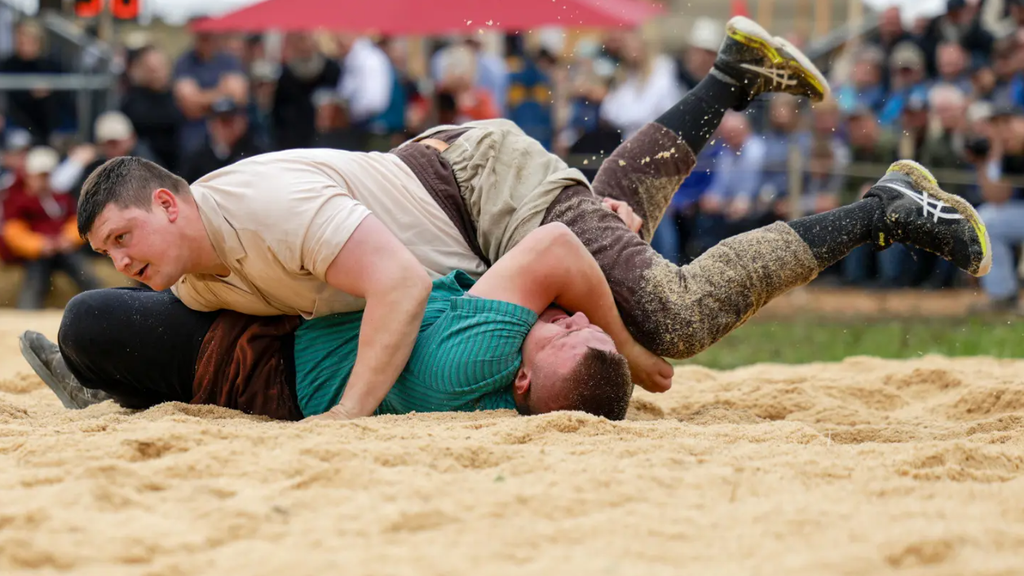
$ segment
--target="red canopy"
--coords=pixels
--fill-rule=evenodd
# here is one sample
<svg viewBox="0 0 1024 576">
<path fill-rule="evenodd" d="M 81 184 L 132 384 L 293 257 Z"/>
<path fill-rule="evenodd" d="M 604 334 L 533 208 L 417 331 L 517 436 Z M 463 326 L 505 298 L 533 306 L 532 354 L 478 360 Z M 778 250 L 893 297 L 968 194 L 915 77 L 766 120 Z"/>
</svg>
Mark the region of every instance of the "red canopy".
<svg viewBox="0 0 1024 576">
<path fill-rule="evenodd" d="M 328 30 L 393 35 L 432 35 L 452 33 L 470 33 L 479 30 L 524 30 L 551 25 L 572 28 L 598 28 L 633 27 L 661 12 L 661 8 L 640 0 L 267 0 L 216 18 L 197 20 L 192 27 L 195 31 L 217 32 L 300 31 Z"/>
</svg>

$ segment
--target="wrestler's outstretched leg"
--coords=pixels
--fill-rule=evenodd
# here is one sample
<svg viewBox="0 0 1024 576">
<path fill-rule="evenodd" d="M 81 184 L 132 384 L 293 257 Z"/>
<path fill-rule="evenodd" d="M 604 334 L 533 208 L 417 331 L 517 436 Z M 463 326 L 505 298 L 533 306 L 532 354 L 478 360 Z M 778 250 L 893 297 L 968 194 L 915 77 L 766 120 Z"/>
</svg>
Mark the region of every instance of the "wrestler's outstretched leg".
<svg viewBox="0 0 1024 576">
<path fill-rule="evenodd" d="M 775 37 L 747 18 L 737 16 L 727 23 L 725 37 L 712 71 L 679 102 L 618 147 L 603 163 L 593 182 L 594 194 L 627 202 L 644 221 L 640 237 L 649 242 L 674 194 L 695 164 L 695 159 L 720 124 L 726 110 L 745 110 L 754 98 L 767 93 L 785 93 L 807 98 L 818 103 L 828 96 L 829 88 L 825 78 L 804 54 L 783 39 Z"/>
<path fill-rule="evenodd" d="M 658 255 L 642 238 L 632 232 L 583 185 L 565 189 L 544 219 L 566 223 L 596 258 L 611 287 L 624 322 L 636 340 L 654 353 L 673 358 L 688 358 L 702 351 L 742 324 L 768 302 L 788 290 L 807 283 L 858 246 L 871 244 L 882 250 L 895 242 L 912 245 L 938 254 L 974 276 L 986 275 L 991 265 L 991 252 L 987 232 L 977 212 L 963 198 L 943 192 L 928 170 L 909 160 L 894 163 L 885 175 L 858 203 L 786 223 L 778 223 L 724 240 L 687 266 L 676 266 Z"/>
</svg>

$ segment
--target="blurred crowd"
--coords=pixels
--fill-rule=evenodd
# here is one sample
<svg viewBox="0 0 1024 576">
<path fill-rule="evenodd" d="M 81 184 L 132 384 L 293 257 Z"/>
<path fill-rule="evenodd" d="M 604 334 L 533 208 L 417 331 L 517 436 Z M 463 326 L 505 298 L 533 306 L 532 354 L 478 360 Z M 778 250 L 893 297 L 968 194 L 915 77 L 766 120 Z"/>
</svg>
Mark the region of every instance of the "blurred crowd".
<svg viewBox="0 0 1024 576">
<path fill-rule="evenodd" d="M 159 46 L 137 41 L 124 48 L 117 107 L 92 118 L 78 118 L 68 92 L 8 91 L 0 116 L 4 147 L 0 189 L 4 190 L 0 257 L 25 266 L 26 278 L 19 306 L 40 307 L 54 269 L 68 271 L 84 290 L 96 284 L 87 264 L 88 253 L 74 231 L 74 209 L 79 189 L 90 172 L 108 158 L 126 154 L 146 157 L 193 181 L 222 166 L 267 151 L 308 146 L 383 152 L 430 126 L 501 117 L 509 118 L 549 149 L 592 176 L 603 156 L 678 100 L 709 72 L 723 38 L 725 23 L 702 17 L 693 20 L 686 48 L 675 55 L 660 51 L 636 31 L 617 31 L 567 40 L 566 34 L 508 35 L 496 50 L 476 36 L 437 39 L 419 66 L 411 66 L 411 45 L 403 38 L 374 39 L 343 34 L 287 34 L 273 51 L 263 35 L 196 35 L 190 48 L 173 58 Z M 908 23 L 895 7 L 883 12 L 876 31 L 852 43 L 828 61 L 834 98 L 813 107 L 787 96 L 760 101 L 746 111 L 729 113 L 675 198 L 652 244 L 667 258 L 682 264 L 728 236 L 779 220 L 824 211 L 857 200 L 896 158 L 915 158 L 936 172 L 946 188 L 980 207 L 992 238 L 996 264 L 982 283 L 994 310 L 1016 306 L 1020 244 L 1024 242 L 1024 0 L 1004 0 L 996 18 L 982 18 L 986 1 L 949 0 L 946 15 Z M 867 288 L 948 287 L 965 283 L 956 270 L 926 253 L 897 246 L 881 253 L 863 247 L 823 275 L 828 281 Z M 46 55 L 42 27 L 25 20 L 16 27 L 12 52 L 0 62 L 0 73 L 61 73 L 62 67 Z M 84 123 L 91 142 L 74 141 Z"/>
</svg>

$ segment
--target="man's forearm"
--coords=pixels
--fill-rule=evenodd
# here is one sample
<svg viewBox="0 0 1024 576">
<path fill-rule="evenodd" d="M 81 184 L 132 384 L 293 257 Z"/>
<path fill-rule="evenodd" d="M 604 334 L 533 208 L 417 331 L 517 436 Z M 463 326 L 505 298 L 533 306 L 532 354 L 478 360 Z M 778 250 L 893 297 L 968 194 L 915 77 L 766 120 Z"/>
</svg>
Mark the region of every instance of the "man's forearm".
<svg viewBox="0 0 1024 576">
<path fill-rule="evenodd" d="M 414 346 L 422 320 L 430 286 L 428 281 L 425 290 L 421 283 L 413 282 L 406 288 L 368 298 L 362 320 L 356 361 L 338 407 L 348 416 L 354 418 L 372 415 L 386 396 L 404 368 Z"/>
<path fill-rule="evenodd" d="M 589 318 L 591 322 L 602 328 L 613 340 L 618 348 L 633 344 L 634 340 L 622 321 L 606 278 L 592 255 L 574 238 L 572 245 L 574 253 L 571 257 L 559 257 L 559 262 L 552 264 L 564 272 L 559 274 L 561 281 L 554 299 L 555 304 L 568 310 L 581 312 Z"/>
</svg>

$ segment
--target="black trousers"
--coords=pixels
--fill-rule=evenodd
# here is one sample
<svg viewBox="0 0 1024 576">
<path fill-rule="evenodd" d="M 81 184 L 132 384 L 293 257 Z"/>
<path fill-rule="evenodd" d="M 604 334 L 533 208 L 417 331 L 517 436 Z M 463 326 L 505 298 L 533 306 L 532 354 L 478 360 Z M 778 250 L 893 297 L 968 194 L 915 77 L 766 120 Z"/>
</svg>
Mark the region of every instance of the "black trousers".
<svg viewBox="0 0 1024 576">
<path fill-rule="evenodd" d="M 219 312 L 199 312 L 189 309 L 169 291 L 159 292 L 136 288 L 119 288 L 88 291 L 75 296 L 66 307 L 58 336 L 60 351 L 71 372 L 86 388 L 102 390 L 112 395 L 120 405 L 134 409 L 143 409 L 167 401 L 189 402 L 193 397 L 192 387 L 196 364 L 203 340 Z"/>
</svg>

